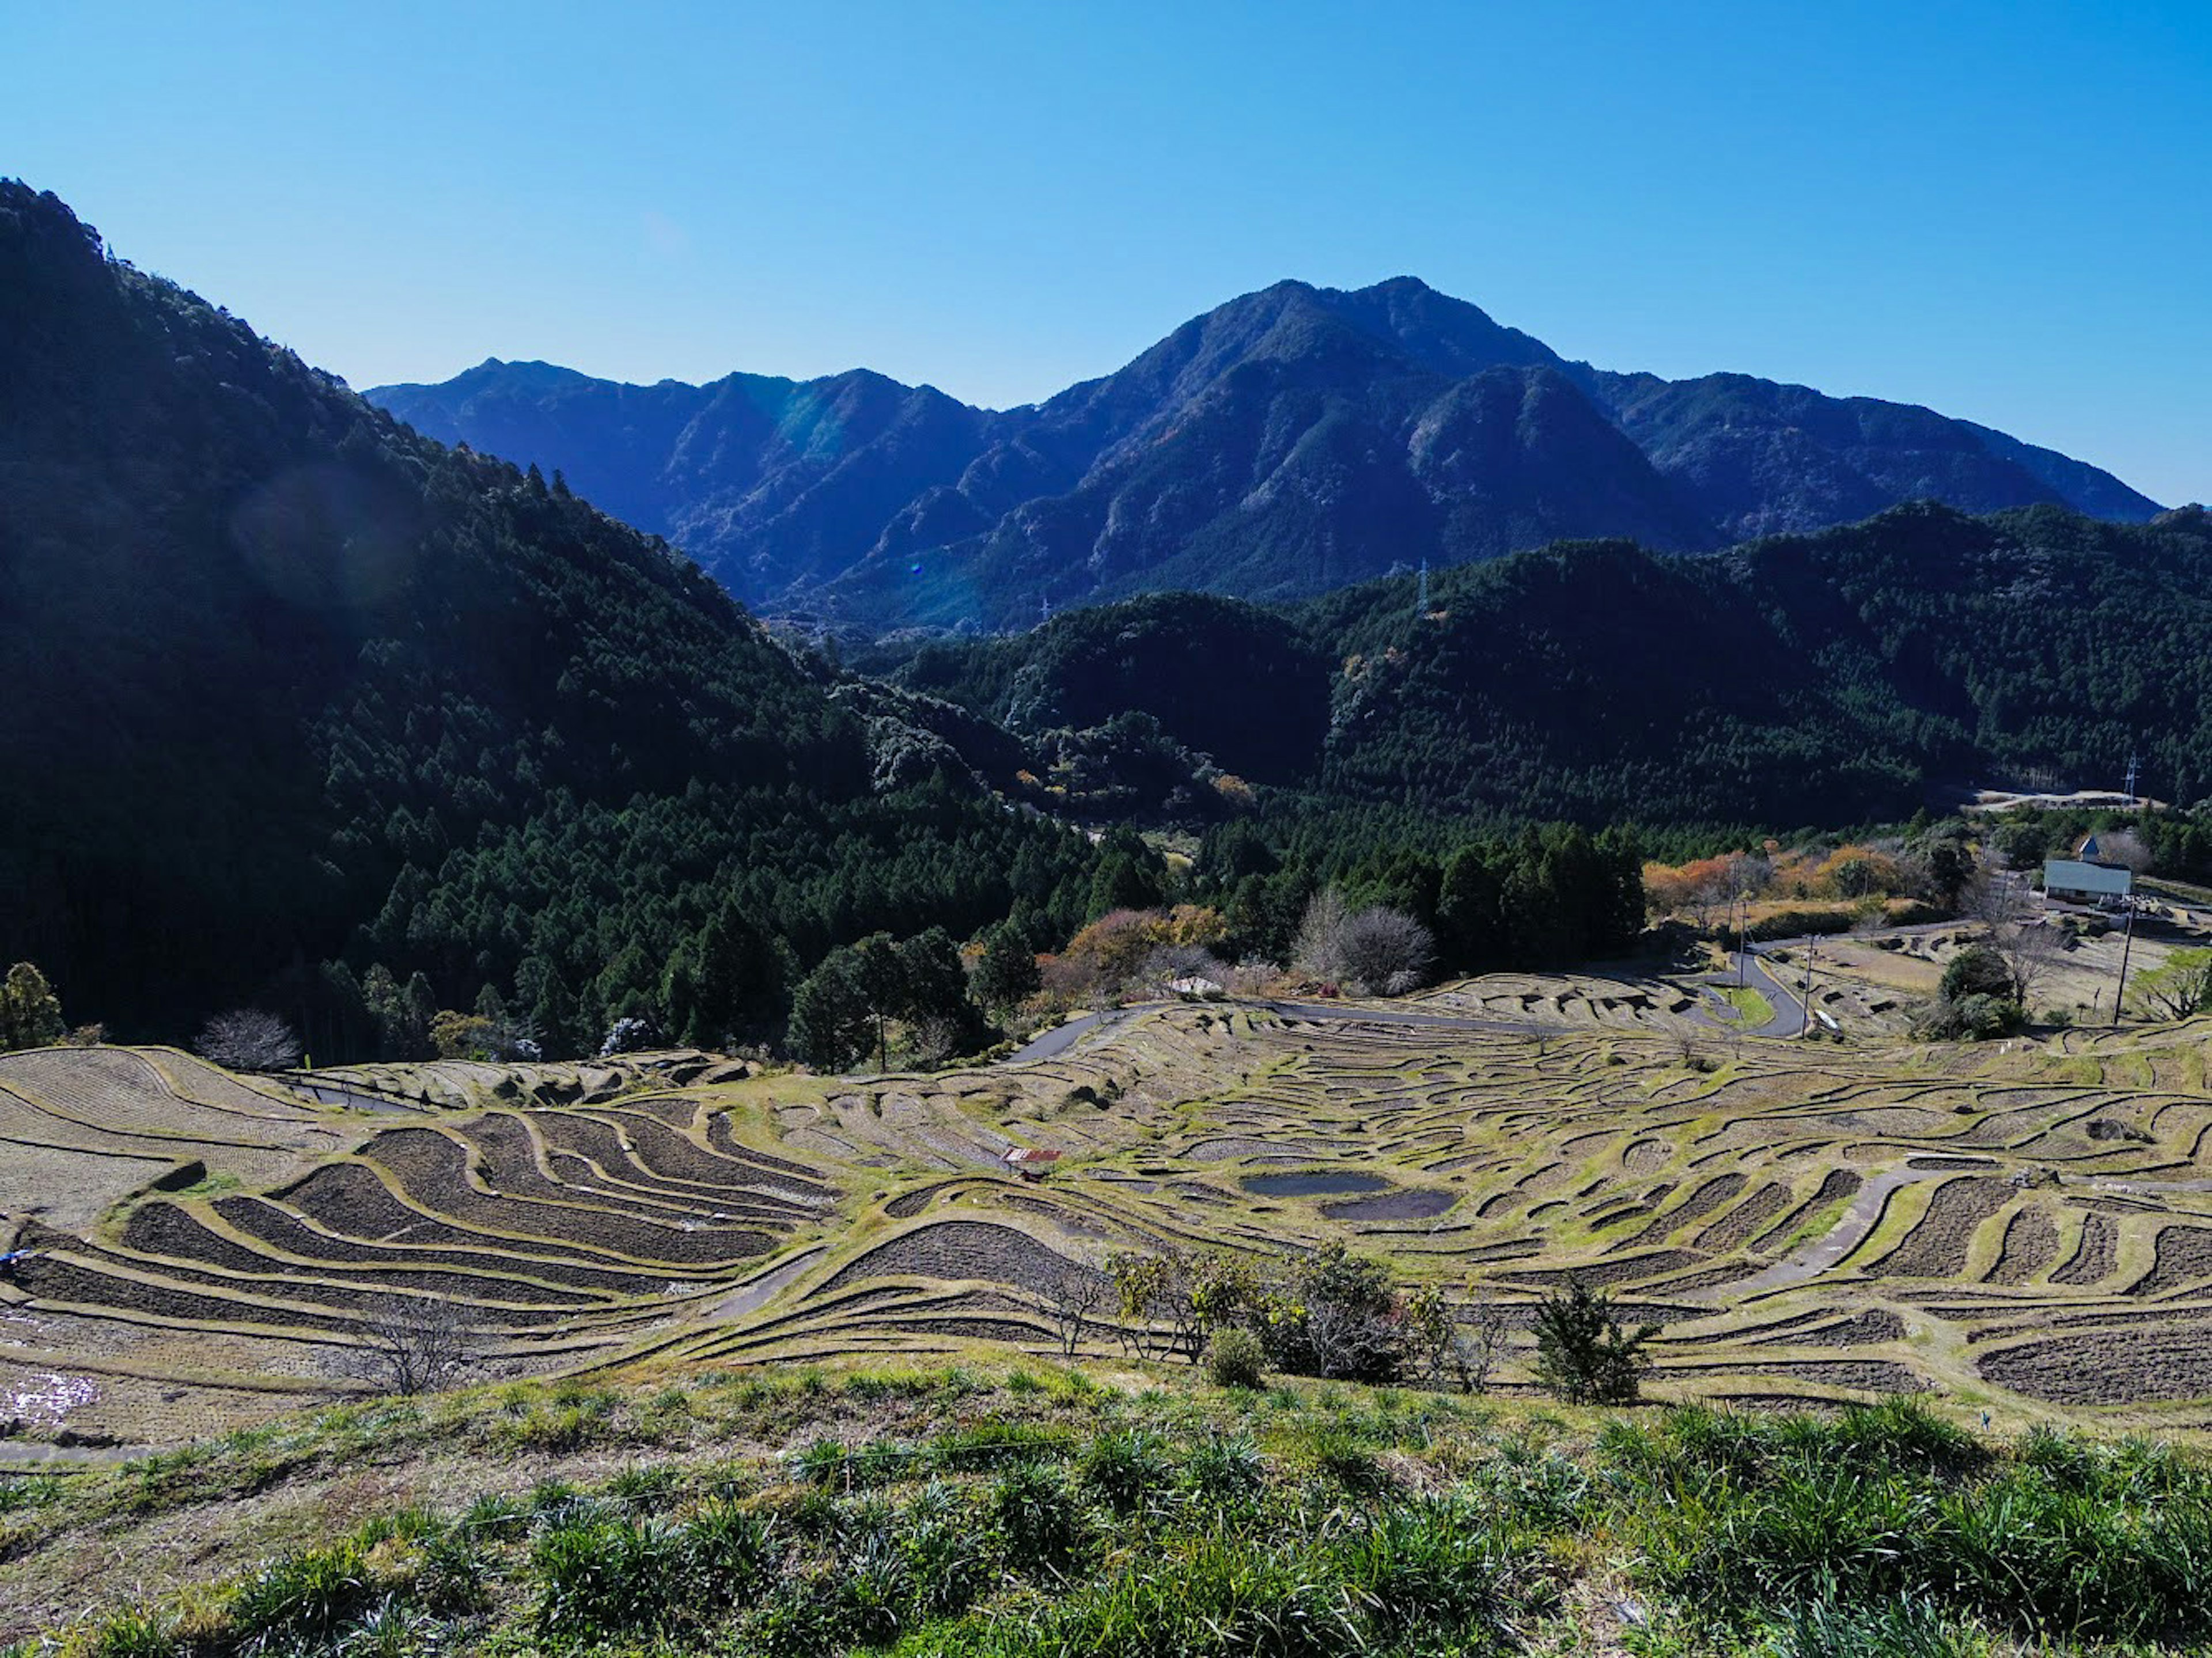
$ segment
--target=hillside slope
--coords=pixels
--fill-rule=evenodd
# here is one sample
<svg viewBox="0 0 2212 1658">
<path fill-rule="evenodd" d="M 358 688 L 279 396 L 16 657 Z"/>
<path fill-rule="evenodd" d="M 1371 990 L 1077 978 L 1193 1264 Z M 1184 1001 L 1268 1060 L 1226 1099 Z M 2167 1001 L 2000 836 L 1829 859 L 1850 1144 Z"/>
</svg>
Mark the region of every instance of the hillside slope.
<svg viewBox="0 0 2212 1658">
<path fill-rule="evenodd" d="M 1005 913 L 1017 878 L 1040 903 L 1087 858 L 1079 839 L 987 805 L 944 746 L 846 698 L 786 653 L 690 562 L 514 466 L 422 440 L 215 307 L 105 256 L 99 238 L 55 197 L 0 182 L 0 629 L 12 690 L 0 700 L 0 960 L 37 959 L 82 1016 L 179 1035 L 226 1002 L 262 993 L 336 1042 L 361 1010 L 316 965 L 343 955 L 349 980 L 377 962 L 447 1006 L 468 1007 L 485 984 L 540 1013 L 550 1041 L 581 1044 L 731 902 L 806 959 L 842 938 L 941 921 L 963 932 Z M 878 798 L 891 785 L 921 786 L 927 799 Z"/>
<path fill-rule="evenodd" d="M 2199 645 L 2212 623 L 2212 517 L 2197 508 L 2120 526 L 2048 507 L 1980 517 L 1919 505 L 1808 537 L 1769 538 L 1717 555 L 1665 558 L 1624 542 L 1571 543 L 1433 574 L 1424 614 L 1410 578 L 1370 582 L 1294 605 L 1268 608 L 1198 595 L 1162 595 L 1067 613 L 1024 635 L 908 646 L 897 677 L 1024 731 L 1137 710 L 1231 771 L 1328 797 L 1588 822 L 1832 823 L 1908 815 L 1941 786 L 2005 774 L 2113 783 L 2128 752 L 2138 751 L 2160 796 L 2190 803 L 2212 788 L 2212 671 Z"/>
<path fill-rule="evenodd" d="M 431 436 L 564 470 L 579 489 L 610 510 L 673 538 L 746 601 L 872 624 L 1027 623 L 1050 608 L 1185 587 L 1264 600 L 1311 595 L 1402 568 L 1486 558 L 1561 537 L 1626 537 L 1661 550 L 1714 549 L 1752 535 L 1814 531 L 1924 497 L 1974 512 L 2052 503 L 2127 522 L 2148 519 L 2157 505 L 2095 467 L 1929 410 L 1723 374 L 1678 383 L 1583 365 L 1410 277 L 1350 292 L 1285 281 L 1196 317 L 1121 369 L 1028 408 L 988 412 L 860 371 L 805 383 L 738 374 L 708 386 L 617 386 L 540 363 L 487 362 L 442 385 L 379 387 L 369 397 Z"/>
</svg>

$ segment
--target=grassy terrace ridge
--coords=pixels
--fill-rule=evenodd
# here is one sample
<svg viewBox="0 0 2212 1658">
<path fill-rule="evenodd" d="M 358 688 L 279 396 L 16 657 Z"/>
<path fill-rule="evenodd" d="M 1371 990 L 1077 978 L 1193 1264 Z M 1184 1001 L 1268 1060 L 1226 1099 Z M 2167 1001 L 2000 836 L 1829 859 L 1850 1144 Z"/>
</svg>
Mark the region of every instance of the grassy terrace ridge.
<svg viewBox="0 0 2212 1658">
<path fill-rule="evenodd" d="M 1818 1414 L 1734 1412 L 1702 1406 L 1605 1412 L 1307 1382 L 1253 1391 L 1196 1388 L 1157 1373 L 1003 1363 L 974 1367 L 636 1375 L 619 1383 L 521 1382 L 306 1413 L 96 1473 L 0 1483 L 0 1652 L 98 1655 L 641 1653 L 1047 1655 L 1611 1653 L 1821 1658 L 1846 1654 L 2182 1653 L 2212 1639 L 2202 1586 L 2212 1552 L 2212 1463 L 2190 1449 L 2048 1429 L 1984 1436 L 1901 1398 Z"/>
<path fill-rule="evenodd" d="M 431 1305 L 455 1309 L 487 1377 L 614 1374 L 642 1361 L 718 1367 L 861 1361 L 931 1365 L 981 1354 L 1060 1355 L 1054 1289 L 1120 1251 L 1227 1250 L 1263 1268 L 1339 1242 L 1507 1330 L 1492 1391 L 1534 1394 L 1528 1321 L 1540 1297 L 1578 1276 L 1662 1327 L 1650 1389 L 1658 1399 L 1804 1408 L 1914 1392 L 2008 1432 L 2050 1421 L 2190 1436 L 2212 1424 L 2212 1196 L 2204 1021 L 1975 1047 L 1910 1043 L 1854 1015 L 1848 1042 L 1756 1039 L 1695 981 L 1593 974 L 1469 980 L 1399 1008 L 1496 1023 L 1414 1025 L 1178 1005 L 1146 1010 L 1050 1059 L 921 1074 L 826 1078 L 667 1054 L 586 1067 L 390 1066 L 317 1078 L 353 1104 L 313 1103 L 155 1054 L 62 1048 L 0 1057 L 0 1129 L 17 1150 L 0 1175 L 7 1239 L 29 1255 L 0 1275 L 0 1405 L 23 1442 L 85 1437 L 129 1450 L 177 1445 L 374 1390 L 358 1370 L 370 1322 Z M 1072 1354 L 1087 1364 L 1121 1363 L 1141 1332 L 1095 1309 Z M 1061 1153 L 1041 1183 L 1009 1176 L 1002 1154 L 1019 1145 Z M 1881 997 L 1824 979 L 1829 1007 Z"/>
<path fill-rule="evenodd" d="M 161 1051 L 58 1048 L 0 1056 L 4 1243 L 27 1252 L 0 1284 L 0 1636 L 91 1655 L 621 1651 L 1839 1654 L 2202 1649 L 2212 1540 L 2202 1439 L 2212 1422 L 2212 1021 L 2074 1029 L 1984 1046 L 1916 1043 L 1892 1034 L 1876 971 L 1929 973 L 1935 963 L 1866 945 L 1867 969 L 1821 981 L 1846 1040 L 1758 1039 L 1692 975 L 1498 975 L 1328 1016 L 1205 1005 L 1141 1008 L 1050 1058 L 925 1073 L 817 1077 L 679 1051 L 567 1067 L 387 1066 L 251 1084 Z M 1219 1391 L 1108 1304 L 1069 1338 L 1059 1303 L 1116 1252 L 1214 1251 L 1271 1273 L 1338 1243 L 1502 1338 L 1485 1397 L 1309 1382 Z M 1547 1404 L 1528 1326 L 1540 1298 L 1579 1278 L 1659 1328 L 1644 1409 L 1611 1416 Z M 481 1386 L 395 1400 L 356 1363 L 379 1318 L 430 1305 L 454 1309 Z M 1005 1171 L 1010 1145 L 1060 1153 L 1038 1182 Z"/>
</svg>

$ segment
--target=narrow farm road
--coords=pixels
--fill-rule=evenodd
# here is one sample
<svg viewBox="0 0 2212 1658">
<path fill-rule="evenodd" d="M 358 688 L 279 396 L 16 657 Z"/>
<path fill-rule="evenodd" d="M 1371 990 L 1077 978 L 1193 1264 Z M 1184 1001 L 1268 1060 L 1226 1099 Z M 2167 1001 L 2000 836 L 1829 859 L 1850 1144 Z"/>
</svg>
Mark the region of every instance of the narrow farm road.
<svg viewBox="0 0 2212 1658">
<path fill-rule="evenodd" d="M 1890 1195 L 1901 1186 L 1916 1181 L 1943 1178 L 1957 1169 L 1908 1167 L 1886 1171 L 1869 1178 L 1854 1197 L 1838 1222 L 1828 1233 L 1751 1278 L 1731 1281 L 1723 1287 L 1732 1301 L 1753 1293 L 1802 1283 L 1835 1266 L 1862 1243 L 1878 1224 Z"/>
</svg>

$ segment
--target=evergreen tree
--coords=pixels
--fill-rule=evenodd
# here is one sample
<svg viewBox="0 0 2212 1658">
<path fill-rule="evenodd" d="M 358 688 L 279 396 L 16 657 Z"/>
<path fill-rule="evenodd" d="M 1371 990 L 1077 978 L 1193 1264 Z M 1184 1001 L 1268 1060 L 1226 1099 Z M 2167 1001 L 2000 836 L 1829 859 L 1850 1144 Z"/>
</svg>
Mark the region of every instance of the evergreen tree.
<svg viewBox="0 0 2212 1658">
<path fill-rule="evenodd" d="M 787 963 L 785 952 L 765 932 L 748 920 L 736 898 L 727 899 L 702 929 L 684 943 L 670 958 L 660 993 L 673 1036 L 686 1046 L 714 1049 L 748 1043 L 772 1044 L 781 1040 L 787 1014 Z"/>
<path fill-rule="evenodd" d="M 902 1013 L 909 1003 L 908 960 L 887 933 L 878 932 L 860 940 L 852 950 L 857 980 L 873 1020 L 879 1070 L 888 1069 L 888 1022 Z"/>
<path fill-rule="evenodd" d="M 897 1016 L 912 1028 L 929 1033 L 946 1052 L 963 1052 L 973 1048 L 983 1023 L 969 991 L 968 978 L 957 945 L 942 928 L 932 928 L 896 947 L 900 963 Z"/>
<path fill-rule="evenodd" d="M 66 1029 L 58 1000 L 45 976 L 35 965 L 27 961 L 15 963 L 0 986 L 0 1052 L 47 1046 L 58 1042 Z"/>
<path fill-rule="evenodd" d="M 541 965 L 536 975 L 538 987 L 531 1005 L 530 1023 L 537 1031 L 544 1056 L 550 1059 L 573 1057 L 583 1052 L 586 1045 L 579 1033 L 580 1013 L 575 1000 L 558 971 Z"/>
<path fill-rule="evenodd" d="M 793 995 L 789 1035 L 790 1045 L 801 1060 L 823 1071 L 842 1071 L 865 1054 L 877 1034 L 874 1013 L 859 955 L 849 947 L 834 950 L 799 983 Z"/>
<path fill-rule="evenodd" d="M 975 978 L 975 992 L 986 1006 L 1001 1009 L 1013 1008 L 1041 987 L 1042 975 L 1034 953 L 1018 928 L 1009 922 L 993 928 L 987 935 L 984 950 Z"/>
<path fill-rule="evenodd" d="M 1652 1366 L 1644 1349 L 1660 1333 L 1659 1326 L 1646 1324 L 1630 1333 L 1623 1327 L 1609 1295 L 1591 1290 L 1578 1278 L 1571 1279 L 1565 1292 L 1548 1297 L 1539 1309 L 1534 1326 L 1538 1382 L 1570 1404 L 1626 1404 L 1638 1399 L 1642 1375 Z"/>
</svg>

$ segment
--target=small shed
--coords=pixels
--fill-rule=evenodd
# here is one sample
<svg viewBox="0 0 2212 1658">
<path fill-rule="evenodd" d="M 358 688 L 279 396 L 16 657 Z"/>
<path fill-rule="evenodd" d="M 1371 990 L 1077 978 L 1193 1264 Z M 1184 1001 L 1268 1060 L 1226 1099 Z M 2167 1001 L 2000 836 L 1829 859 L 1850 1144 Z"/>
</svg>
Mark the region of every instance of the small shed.
<svg viewBox="0 0 2212 1658">
<path fill-rule="evenodd" d="M 2127 866 L 2079 859 L 2050 859 L 2044 865 L 2044 889 L 2047 898 L 2061 902 L 2111 906 L 2129 896 L 2132 891 L 2133 872 Z"/>
<path fill-rule="evenodd" d="M 1058 1161 L 1061 1154 L 1058 1150 L 1015 1146 L 1008 1149 L 1003 1155 L 1003 1161 L 1009 1169 L 1028 1181 L 1040 1181 L 1052 1164 Z"/>
</svg>

